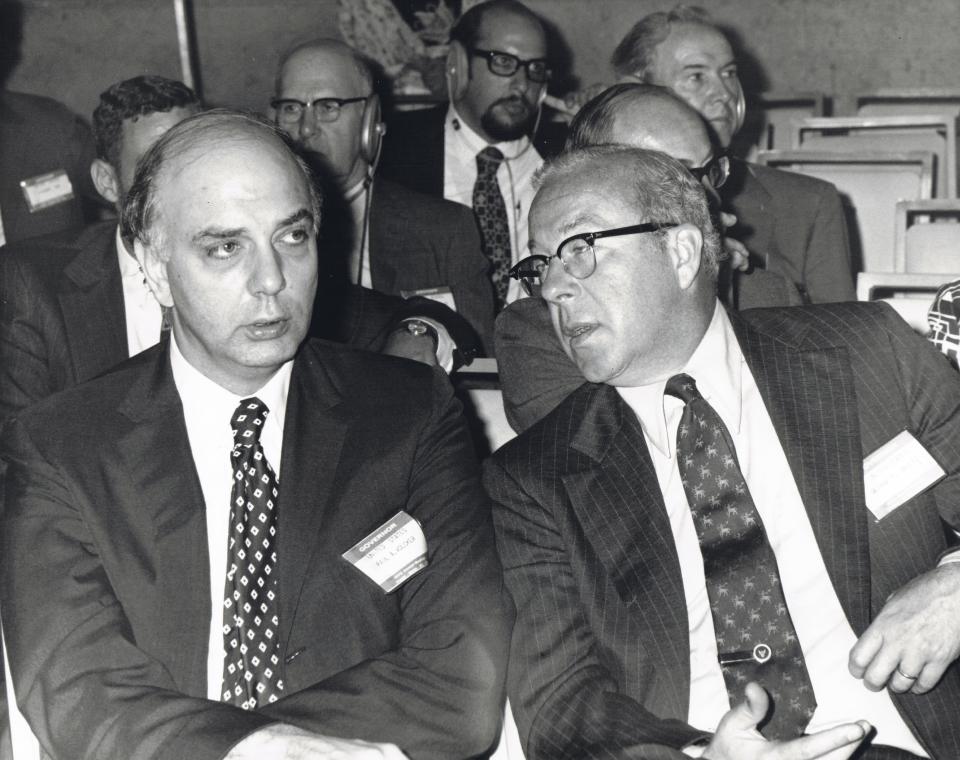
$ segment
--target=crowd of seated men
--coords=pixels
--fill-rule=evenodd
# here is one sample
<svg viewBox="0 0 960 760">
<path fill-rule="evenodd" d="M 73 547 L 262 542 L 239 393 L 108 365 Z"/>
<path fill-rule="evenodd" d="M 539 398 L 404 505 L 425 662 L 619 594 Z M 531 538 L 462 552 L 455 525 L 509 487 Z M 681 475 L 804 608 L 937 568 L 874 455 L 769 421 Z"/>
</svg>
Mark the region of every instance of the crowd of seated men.
<svg viewBox="0 0 960 760">
<path fill-rule="evenodd" d="M 13 701 L 47 757 L 148 759 L 379 758 L 440 759 L 490 757 L 499 743 L 507 698 L 526 759 L 899 760 L 960 758 L 960 381 L 953 285 L 944 288 L 931 314 L 932 340 L 919 336 L 885 303 L 855 303 L 850 251 L 839 195 L 829 183 L 741 160 L 729 151 L 746 110 L 730 40 L 702 9 L 681 6 L 637 20 L 610 56 L 620 82 L 590 91 L 567 126 L 540 118 L 554 63 L 543 20 L 518 0 L 487 0 L 465 11 L 452 30 L 446 66 L 449 105 L 382 116 L 377 67 L 342 41 L 321 37 L 294 46 L 276 61 L 275 93 L 259 114 L 205 106 L 183 82 L 137 74 L 105 88 L 92 115 L 93 130 L 53 101 L 5 91 L 0 99 L 0 608 Z M 456 372 L 479 355 L 496 357 L 506 416 L 518 436 L 481 463 L 455 388 Z"/>
</svg>

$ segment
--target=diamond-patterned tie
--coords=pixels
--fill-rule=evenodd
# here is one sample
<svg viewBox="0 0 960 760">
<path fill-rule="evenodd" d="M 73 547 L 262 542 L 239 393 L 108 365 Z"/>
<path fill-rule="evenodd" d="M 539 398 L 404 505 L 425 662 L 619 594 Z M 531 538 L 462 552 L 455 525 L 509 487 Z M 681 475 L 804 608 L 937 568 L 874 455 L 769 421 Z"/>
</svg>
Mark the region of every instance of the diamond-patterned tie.
<svg viewBox="0 0 960 760">
<path fill-rule="evenodd" d="M 733 441 L 722 419 L 697 390 L 694 379 L 682 373 L 669 379 L 664 392 L 680 399 L 685 405 L 676 437 L 678 466 L 699 540 L 723 676 L 732 705 L 742 700 L 743 688 L 749 680 L 759 682 L 770 695 L 774 711 L 760 732 L 769 739 L 791 739 L 802 734 L 814 712 L 816 702 L 802 652 L 783 593 L 776 560 L 739 465 Z"/>
<path fill-rule="evenodd" d="M 230 422 L 235 435 L 231 457 L 233 471 L 228 558 L 223 610 L 224 662 L 222 700 L 249 710 L 277 700 L 283 689 L 278 636 L 277 562 L 276 541 L 278 484 L 273 470 L 265 456 L 260 441 L 260 434 L 269 409 L 259 398 L 251 397 L 241 401 Z"/>
<path fill-rule="evenodd" d="M 473 192 L 473 207 L 478 223 L 481 236 L 483 252 L 491 263 L 491 277 L 494 287 L 498 310 L 505 305 L 508 287 L 510 280 L 508 274 L 511 265 L 512 251 L 507 213 L 504 201 L 496 177 L 497 171 L 504 158 L 503 152 L 492 146 L 488 146 L 477 155 L 477 177 Z"/>
</svg>

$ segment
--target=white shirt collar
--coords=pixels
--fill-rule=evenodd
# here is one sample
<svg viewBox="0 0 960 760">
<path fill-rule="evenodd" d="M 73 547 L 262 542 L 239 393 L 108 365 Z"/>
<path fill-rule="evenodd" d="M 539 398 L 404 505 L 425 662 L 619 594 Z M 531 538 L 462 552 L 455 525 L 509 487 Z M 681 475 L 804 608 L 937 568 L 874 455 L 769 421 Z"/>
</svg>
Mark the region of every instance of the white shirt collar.
<svg viewBox="0 0 960 760">
<path fill-rule="evenodd" d="M 448 138 L 460 142 L 463 150 L 475 155 L 488 146 L 492 145 L 498 148 L 508 161 L 517 159 L 530 148 L 530 141 L 528 137 L 524 136 L 516 140 L 494 143 L 489 143 L 472 129 L 451 104 L 448 109 L 446 117 L 445 132 Z"/>
<path fill-rule="evenodd" d="M 712 319 L 699 344 L 680 372 L 693 377 L 701 394 L 714 408 L 728 427 L 736 434 L 740 431 L 742 408 L 742 376 L 744 357 L 724 307 L 717 301 Z M 637 414 L 645 434 L 654 447 L 665 457 L 672 458 L 676 444 L 668 432 L 667 417 L 669 408 L 676 408 L 683 405 L 679 399 L 664 395 L 666 379 L 648 385 L 633 387 L 618 387 L 617 391 L 625 401 Z"/>
</svg>

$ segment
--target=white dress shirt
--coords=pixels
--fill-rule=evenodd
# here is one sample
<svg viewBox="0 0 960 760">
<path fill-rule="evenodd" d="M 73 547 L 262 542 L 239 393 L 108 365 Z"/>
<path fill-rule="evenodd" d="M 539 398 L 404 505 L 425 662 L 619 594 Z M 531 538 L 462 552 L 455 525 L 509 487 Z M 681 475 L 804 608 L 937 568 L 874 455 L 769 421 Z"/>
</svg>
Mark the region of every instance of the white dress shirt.
<svg viewBox="0 0 960 760">
<path fill-rule="evenodd" d="M 222 626 L 233 471 L 231 456 L 233 445 L 233 434 L 230 421 L 241 399 L 257 396 L 270 410 L 264 423 L 260 439 L 267 460 L 273 468 L 279 484 L 286 403 L 293 360 L 286 362 L 261 389 L 245 396 L 235 395 L 209 379 L 185 360 L 171 332 L 170 353 L 173 376 L 182 403 L 190 448 L 204 497 L 208 546 L 211 607 L 207 663 L 207 698 L 220 701 L 224 655 Z M 283 495 L 281 487 L 278 509 L 282 509 Z"/>
<path fill-rule="evenodd" d="M 159 342 L 162 324 L 162 310 L 160 305 L 146 283 L 144 275 L 136 259 L 126 250 L 118 226 L 116 234 L 116 249 L 121 276 L 127 337 L 128 355 L 133 356 Z"/>
<path fill-rule="evenodd" d="M 532 181 L 543 160 L 529 139 L 525 137 L 514 141 L 493 144 L 505 157 L 497 172 L 497 179 L 505 205 L 512 244 L 511 264 L 528 255 L 528 213 L 535 193 Z M 444 197 L 472 208 L 473 192 L 477 177 L 476 157 L 479 152 L 490 145 L 483 138 L 470 128 L 451 105 L 448 110 L 444 127 Z M 519 282 L 511 279 L 506 299 L 508 303 L 525 296 Z"/>
<path fill-rule="evenodd" d="M 887 691 L 871 692 L 847 671 L 848 656 L 857 639 L 836 596 L 784 451 L 723 307 L 718 303 L 706 334 L 682 371 L 694 378 L 702 395 L 712 405 L 730 430 L 747 485 L 764 525 L 780 571 L 783 591 L 804 655 L 818 705 L 807 729 L 809 733 L 863 718 L 877 729 L 876 743 L 899 747 L 921 757 L 928 757 L 899 714 Z M 664 395 L 665 380 L 648 386 L 616 389 L 639 418 L 662 491 L 679 558 L 689 624 L 691 681 L 688 723 L 701 730 L 714 731 L 721 717 L 731 708 L 719 662 L 716 639 L 697 535 L 676 462 L 676 435 L 683 409 L 681 400 Z"/>
</svg>

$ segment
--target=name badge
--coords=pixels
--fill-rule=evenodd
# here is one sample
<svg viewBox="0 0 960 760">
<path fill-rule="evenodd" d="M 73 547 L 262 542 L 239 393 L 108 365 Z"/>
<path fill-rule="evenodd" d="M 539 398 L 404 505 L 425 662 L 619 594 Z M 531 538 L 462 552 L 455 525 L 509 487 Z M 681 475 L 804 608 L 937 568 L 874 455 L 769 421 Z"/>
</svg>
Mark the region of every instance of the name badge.
<svg viewBox="0 0 960 760">
<path fill-rule="evenodd" d="M 20 181 L 20 183 L 26 202 L 31 213 L 62 203 L 73 198 L 74 194 L 71 182 L 65 171 L 61 169 Z"/>
<path fill-rule="evenodd" d="M 439 302 L 445 305 L 454 311 L 457 311 L 454 297 L 450 288 L 446 286 L 413 290 L 401 290 L 401 296 L 405 299 L 418 296 Z"/>
<path fill-rule="evenodd" d="M 390 593 L 428 565 L 426 539 L 419 522 L 404 511 L 400 511 L 344 553 L 342 557 L 380 586 L 385 593 Z"/>
<path fill-rule="evenodd" d="M 877 520 L 881 520 L 899 506 L 939 481 L 946 473 L 917 439 L 908 431 L 904 430 L 866 457 L 863 464 L 866 504 Z"/>
</svg>

